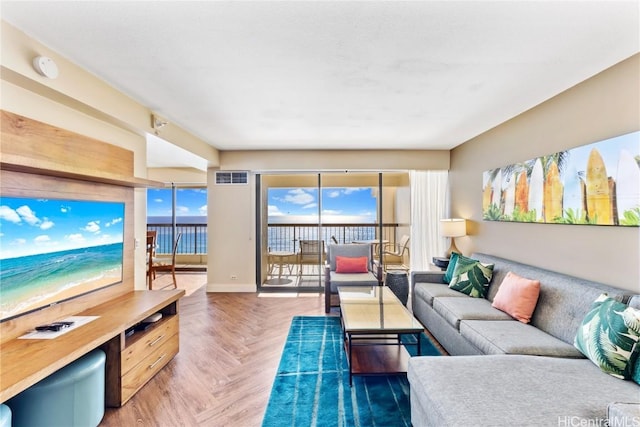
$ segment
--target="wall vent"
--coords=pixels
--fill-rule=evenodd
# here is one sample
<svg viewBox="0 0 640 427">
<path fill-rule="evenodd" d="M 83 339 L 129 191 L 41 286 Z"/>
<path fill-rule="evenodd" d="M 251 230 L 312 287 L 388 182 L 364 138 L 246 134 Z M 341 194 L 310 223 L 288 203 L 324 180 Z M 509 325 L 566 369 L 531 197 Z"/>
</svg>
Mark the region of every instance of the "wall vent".
<svg viewBox="0 0 640 427">
<path fill-rule="evenodd" d="M 215 185 L 244 185 L 248 184 L 248 172 L 244 171 L 231 172 L 221 171 L 217 171 L 215 174 Z"/>
</svg>

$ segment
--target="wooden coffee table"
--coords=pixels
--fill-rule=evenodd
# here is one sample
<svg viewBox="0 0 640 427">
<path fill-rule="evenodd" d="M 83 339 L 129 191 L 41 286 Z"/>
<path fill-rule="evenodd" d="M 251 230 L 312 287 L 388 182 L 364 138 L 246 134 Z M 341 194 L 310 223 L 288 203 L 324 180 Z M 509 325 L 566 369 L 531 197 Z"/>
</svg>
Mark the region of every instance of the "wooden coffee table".
<svg viewBox="0 0 640 427">
<path fill-rule="evenodd" d="M 400 339 L 403 334 L 415 335 L 418 355 L 420 355 L 420 342 L 423 326 L 405 307 L 387 286 L 345 286 L 337 288 L 340 299 L 340 315 L 344 338 L 345 350 L 348 356 L 349 372 L 349 380 L 351 385 L 353 375 L 400 374 L 406 374 L 409 355 Z"/>
</svg>

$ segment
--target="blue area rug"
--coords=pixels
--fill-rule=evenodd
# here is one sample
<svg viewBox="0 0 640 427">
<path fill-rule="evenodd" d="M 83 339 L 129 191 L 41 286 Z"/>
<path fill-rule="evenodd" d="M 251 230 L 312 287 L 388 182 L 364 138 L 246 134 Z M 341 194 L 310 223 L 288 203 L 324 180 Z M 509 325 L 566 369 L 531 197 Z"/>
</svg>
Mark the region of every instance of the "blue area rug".
<svg viewBox="0 0 640 427">
<path fill-rule="evenodd" d="M 343 338 L 339 318 L 330 316 L 317 317 L 299 316 L 293 318 L 263 421 L 263 427 L 303 426 L 411 426 L 410 417 L 409 385 L 405 375 L 377 376 L 353 376 L 353 386 L 349 387 L 349 376 L 347 359 L 343 346 Z M 422 355 L 441 355 L 424 333 L 421 339 Z M 414 346 L 406 346 L 410 354 L 415 355 L 418 349 Z M 404 336 L 402 341 L 415 343 L 415 337 Z"/>
</svg>

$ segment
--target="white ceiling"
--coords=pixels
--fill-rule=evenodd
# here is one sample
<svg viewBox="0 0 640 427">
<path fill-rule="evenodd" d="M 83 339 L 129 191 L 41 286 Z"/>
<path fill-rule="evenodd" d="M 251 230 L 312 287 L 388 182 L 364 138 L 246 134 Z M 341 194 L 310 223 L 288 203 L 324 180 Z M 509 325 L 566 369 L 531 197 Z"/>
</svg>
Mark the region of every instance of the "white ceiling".
<svg viewBox="0 0 640 427">
<path fill-rule="evenodd" d="M 1 2 L 2 18 L 181 127 L 221 150 L 270 149 L 449 149 L 517 115 L 639 51 L 639 3 L 635 1 L 366 1 L 146 2 Z"/>
</svg>

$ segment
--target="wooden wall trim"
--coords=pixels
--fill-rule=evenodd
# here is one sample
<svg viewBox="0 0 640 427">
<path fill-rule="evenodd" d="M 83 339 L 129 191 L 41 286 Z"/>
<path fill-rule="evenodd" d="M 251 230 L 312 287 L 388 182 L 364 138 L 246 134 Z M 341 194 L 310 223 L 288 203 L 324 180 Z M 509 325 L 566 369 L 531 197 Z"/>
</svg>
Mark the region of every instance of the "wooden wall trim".
<svg viewBox="0 0 640 427">
<path fill-rule="evenodd" d="M 101 141 L 3 110 L 1 114 L 0 135 L 2 142 L 1 150 L 2 156 L 0 167 L 4 170 L 38 174 L 132 187 L 159 187 L 164 184 L 134 177 L 134 155 L 132 151 Z"/>
</svg>

